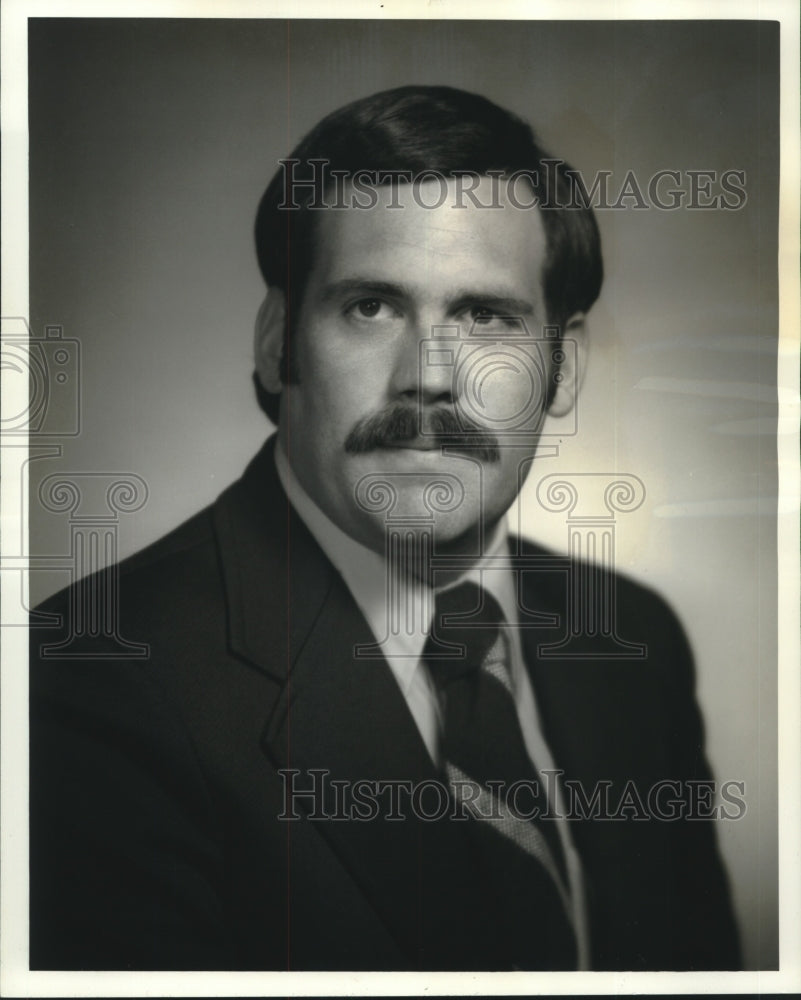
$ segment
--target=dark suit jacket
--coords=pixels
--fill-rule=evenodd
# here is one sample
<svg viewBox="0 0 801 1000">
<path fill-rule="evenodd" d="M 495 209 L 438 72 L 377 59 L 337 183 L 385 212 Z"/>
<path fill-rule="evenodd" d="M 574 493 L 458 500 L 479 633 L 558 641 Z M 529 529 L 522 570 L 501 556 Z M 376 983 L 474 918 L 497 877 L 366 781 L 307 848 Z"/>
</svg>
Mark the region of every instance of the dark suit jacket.
<svg viewBox="0 0 801 1000">
<path fill-rule="evenodd" d="M 493 969 L 496 957 L 483 943 L 493 915 L 476 916 L 470 889 L 471 858 L 462 823 L 385 820 L 313 819 L 321 800 L 296 802 L 297 820 L 277 819 L 286 808 L 286 784 L 278 769 L 297 768 L 305 785 L 309 769 L 325 769 L 327 779 L 420 781 L 438 777 L 386 662 L 353 658 L 353 645 L 374 640 L 344 583 L 288 504 L 279 484 L 269 444 L 216 503 L 119 568 L 120 626 L 125 638 L 150 644 L 147 659 L 119 659 L 109 638 L 92 638 L 85 658 L 61 659 L 41 655 L 42 645 L 59 641 L 55 629 L 32 630 L 31 709 L 31 967 L 74 969 Z M 620 635 L 648 644 L 648 657 L 640 660 L 547 659 L 536 648 L 565 633 L 566 575 L 558 569 L 523 573 L 523 605 L 552 616 L 555 626 L 523 631 L 524 647 L 547 741 L 559 768 L 588 793 L 605 781 L 617 796 L 631 780 L 644 796 L 658 780 L 709 779 L 688 649 L 675 618 L 657 596 L 622 578 L 616 581 Z M 570 822 L 587 880 L 593 961 L 595 969 L 689 969 L 738 967 L 736 934 L 712 821 L 595 818 Z M 68 618 L 75 587 L 54 597 L 44 608 Z M 109 574 L 94 580 L 96 593 L 112 594 Z"/>
</svg>

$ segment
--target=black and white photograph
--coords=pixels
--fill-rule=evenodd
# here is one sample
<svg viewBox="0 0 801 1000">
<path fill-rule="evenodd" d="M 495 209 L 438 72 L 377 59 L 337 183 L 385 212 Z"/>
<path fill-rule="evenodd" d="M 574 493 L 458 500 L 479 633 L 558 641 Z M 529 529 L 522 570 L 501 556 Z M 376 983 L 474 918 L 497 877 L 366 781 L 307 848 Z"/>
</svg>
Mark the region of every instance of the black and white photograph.
<svg viewBox="0 0 801 1000">
<path fill-rule="evenodd" d="M 635 4 L 628 20 L 604 3 L 567 14 L 439 3 L 318 10 L 207 5 L 45 8 L 9 3 L 2 41 L 20 65 L 4 75 L 3 260 L 3 970 L 5 995 L 185 995 L 650 992 L 654 972 L 676 992 L 798 989 L 798 634 L 798 13 L 791 4 L 732 3 L 685 17 Z"/>
</svg>

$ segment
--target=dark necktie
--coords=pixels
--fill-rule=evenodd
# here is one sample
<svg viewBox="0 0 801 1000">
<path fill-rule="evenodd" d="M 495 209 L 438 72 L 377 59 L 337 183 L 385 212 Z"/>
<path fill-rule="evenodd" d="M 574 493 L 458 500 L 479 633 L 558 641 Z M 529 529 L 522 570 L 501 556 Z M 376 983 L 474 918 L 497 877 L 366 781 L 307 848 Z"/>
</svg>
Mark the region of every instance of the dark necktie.
<svg viewBox="0 0 801 1000">
<path fill-rule="evenodd" d="M 502 611 L 490 593 L 469 582 L 438 594 L 432 628 L 423 653 L 439 695 L 444 720 L 441 746 L 444 772 L 457 802 L 464 803 L 480 869 L 475 873 L 478 905 L 495 941 L 490 950 L 513 968 L 551 970 L 576 969 L 577 955 L 564 857 L 554 820 L 528 818 L 537 806 L 544 814 L 548 808 L 545 793 L 526 750 L 514 700 Z"/>
</svg>

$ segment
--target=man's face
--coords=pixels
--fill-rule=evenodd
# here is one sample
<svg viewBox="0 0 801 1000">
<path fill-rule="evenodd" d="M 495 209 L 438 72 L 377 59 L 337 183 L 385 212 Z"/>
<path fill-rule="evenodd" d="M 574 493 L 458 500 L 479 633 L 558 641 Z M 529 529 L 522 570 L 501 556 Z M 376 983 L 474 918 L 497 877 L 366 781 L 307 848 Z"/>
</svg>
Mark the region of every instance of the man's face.
<svg viewBox="0 0 801 1000">
<path fill-rule="evenodd" d="M 377 189 L 379 204 L 371 209 L 323 210 L 315 221 L 315 257 L 291 341 L 292 365 L 299 379 L 283 388 L 279 434 L 293 470 L 308 494 L 337 526 L 360 542 L 383 553 L 387 516 L 426 523 L 432 514 L 437 547 L 440 551 L 474 549 L 477 525 L 490 530 L 513 502 L 537 443 L 552 366 L 542 347 L 542 328 L 547 322 L 541 279 L 547 246 L 539 211 L 514 208 L 500 190 L 500 207 L 484 208 L 457 194 L 455 180 L 448 183 L 448 198 L 436 209 L 442 190 L 439 181 L 426 181 L 414 196 L 410 185 Z M 483 206 L 493 204 L 490 178 L 482 178 L 475 194 Z M 395 499 L 389 510 L 385 501 L 391 493 Z M 382 494 L 379 479 L 390 485 Z M 443 439 L 454 447 L 443 451 Z"/>
</svg>

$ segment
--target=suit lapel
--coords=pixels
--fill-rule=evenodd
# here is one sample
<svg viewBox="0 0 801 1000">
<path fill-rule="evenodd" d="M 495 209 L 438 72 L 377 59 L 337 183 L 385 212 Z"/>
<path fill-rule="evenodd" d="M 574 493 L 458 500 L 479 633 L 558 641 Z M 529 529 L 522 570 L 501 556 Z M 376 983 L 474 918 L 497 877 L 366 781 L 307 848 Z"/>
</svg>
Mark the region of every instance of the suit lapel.
<svg viewBox="0 0 801 1000">
<path fill-rule="evenodd" d="M 271 438 L 250 464 L 241 480 L 225 491 L 215 505 L 214 516 L 222 575 L 227 597 L 229 644 L 234 653 L 280 682 L 285 680 L 333 583 L 336 573 L 293 509 L 279 482 L 274 461 L 274 438 Z"/>
<path fill-rule="evenodd" d="M 431 782 L 422 804 L 427 813 L 435 810 L 438 775 L 397 683 L 384 658 L 355 658 L 355 647 L 375 640 L 347 587 L 287 501 L 276 474 L 270 442 L 237 484 L 224 494 L 214 511 L 229 609 L 229 639 L 232 651 L 280 683 L 279 695 L 267 715 L 261 746 L 275 768 L 298 772 L 285 777 L 285 788 L 301 790 L 315 786 L 322 798 L 296 795 L 290 807 L 314 824 L 393 935 L 412 968 L 433 967 L 447 956 L 445 967 L 469 966 L 470 935 L 468 927 L 470 895 L 465 874 L 472 863 L 463 825 L 446 819 L 435 823 L 415 815 L 411 791 Z"/>
</svg>

